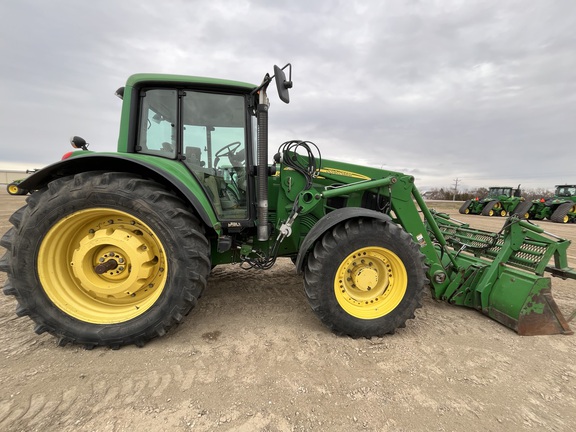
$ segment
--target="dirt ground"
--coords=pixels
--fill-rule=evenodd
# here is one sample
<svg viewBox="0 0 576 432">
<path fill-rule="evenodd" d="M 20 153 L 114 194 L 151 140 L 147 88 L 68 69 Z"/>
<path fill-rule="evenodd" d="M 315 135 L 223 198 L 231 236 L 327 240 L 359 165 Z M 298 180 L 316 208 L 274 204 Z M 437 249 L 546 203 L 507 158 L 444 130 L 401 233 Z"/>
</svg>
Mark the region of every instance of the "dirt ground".
<svg viewBox="0 0 576 432">
<path fill-rule="evenodd" d="M 244 271 L 232 265 L 215 268 L 199 305 L 178 328 L 140 348 L 129 346 L 116 351 L 103 348 L 87 351 L 77 346 L 57 347 L 54 337 L 35 334 L 29 318 L 16 318 L 14 298 L 0 295 L 0 431 L 335 431 L 572 431 L 576 429 L 576 335 L 523 337 L 475 311 L 435 302 L 428 294 L 422 307 L 404 329 L 389 337 L 356 340 L 331 334 L 314 316 L 303 293 L 302 282 L 290 261 L 282 260 L 272 271 Z M 576 308 L 576 281 L 553 280 L 553 294 L 565 316 Z M 8 196 L 3 187 L 0 193 L 0 236 L 9 228 L 8 216 L 25 202 L 23 197 Z M 450 212 L 475 227 L 498 231 L 503 219 L 458 214 L 448 206 Z M 576 242 L 576 226 L 541 222 L 546 230 Z M 576 267 L 576 244 L 569 249 L 571 267 Z M 7 275 L 0 273 L 0 287 L 4 284 Z"/>
</svg>

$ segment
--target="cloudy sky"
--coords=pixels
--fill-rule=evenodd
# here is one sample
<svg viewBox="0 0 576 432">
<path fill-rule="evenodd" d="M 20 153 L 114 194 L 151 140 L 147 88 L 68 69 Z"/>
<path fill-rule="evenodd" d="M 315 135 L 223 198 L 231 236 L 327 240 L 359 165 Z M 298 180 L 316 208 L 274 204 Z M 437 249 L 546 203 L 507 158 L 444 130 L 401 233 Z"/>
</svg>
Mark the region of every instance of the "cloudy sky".
<svg viewBox="0 0 576 432">
<path fill-rule="evenodd" d="M 72 0 L 0 0 L 0 169 L 38 168 L 58 160 L 69 148 L 69 136 L 82 135 L 96 152 L 116 149 L 121 101 L 113 95 L 130 74 L 144 71 L 217 77 L 257 83 L 276 65 L 293 64 L 293 87 L 289 106 L 271 96 L 270 131 L 271 149 L 290 139 L 312 140 L 321 148 L 323 158 L 336 159 L 411 173 L 420 189 L 453 186 L 457 178 L 459 189 L 504 185 L 551 189 L 557 183 L 576 183 L 576 1 L 481 0 L 477 1 L 345 0 L 292 0 L 284 2 L 261 0 L 178 0 L 116 0 L 80 1 Z"/>
</svg>

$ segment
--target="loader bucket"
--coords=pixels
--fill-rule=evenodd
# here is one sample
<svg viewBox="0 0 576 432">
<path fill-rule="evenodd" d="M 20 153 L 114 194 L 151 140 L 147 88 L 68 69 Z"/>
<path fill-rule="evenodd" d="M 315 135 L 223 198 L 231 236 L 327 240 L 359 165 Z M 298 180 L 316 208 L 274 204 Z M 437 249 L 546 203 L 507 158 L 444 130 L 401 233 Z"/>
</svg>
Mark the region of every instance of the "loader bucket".
<svg viewBox="0 0 576 432">
<path fill-rule="evenodd" d="M 517 276 L 503 275 L 492 287 L 487 315 L 499 322 L 516 331 L 519 335 L 530 336 L 536 335 L 573 334 L 567 321 L 562 314 L 552 296 L 549 278 L 537 277 L 530 275 L 524 280 L 520 280 Z M 525 293 L 524 287 L 528 290 Z"/>
<path fill-rule="evenodd" d="M 523 308 L 520 314 L 517 331 L 521 335 L 529 336 L 534 335 L 568 334 L 566 335 L 574 334 L 570 328 L 568 323 L 558 308 L 552 296 L 551 289 L 547 288 L 531 298 L 527 299 L 527 303 Z"/>
<path fill-rule="evenodd" d="M 451 219 L 447 214 L 435 213 L 434 218 L 439 232 L 429 231 L 439 239 L 437 247 L 441 252 L 444 269 L 453 270 L 447 272 L 450 280 L 447 285 L 434 291 L 435 296 L 450 303 L 474 308 L 522 335 L 574 334 L 552 296 L 550 278 L 543 276 L 545 272 L 566 279 L 576 279 L 576 273 L 567 264 L 567 250 L 570 242 L 547 233 L 539 227 L 514 216 L 508 218 L 500 232 L 494 233 L 470 228 L 467 224 Z"/>
</svg>

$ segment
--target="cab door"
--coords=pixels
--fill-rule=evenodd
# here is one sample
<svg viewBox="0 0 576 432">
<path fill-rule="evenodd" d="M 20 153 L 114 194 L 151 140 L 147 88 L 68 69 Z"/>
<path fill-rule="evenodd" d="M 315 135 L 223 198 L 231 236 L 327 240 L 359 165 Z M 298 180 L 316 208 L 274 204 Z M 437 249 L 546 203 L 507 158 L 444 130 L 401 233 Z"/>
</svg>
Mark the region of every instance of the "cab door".
<svg viewBox="0 0 576 432">
<path fill-rule="evenodd" d="M 247 144 L 248 137 L 246 99 L 244 95 L 212 93 L 186 90 L 181 97 L 182 117 L 182 147 L 183 161 L 206 188 L 209 197 L 220 220 L 247 220 L 249 216 L 248 207 L 248 196 L 249 192 L 247 170 Z"/>
</svg>

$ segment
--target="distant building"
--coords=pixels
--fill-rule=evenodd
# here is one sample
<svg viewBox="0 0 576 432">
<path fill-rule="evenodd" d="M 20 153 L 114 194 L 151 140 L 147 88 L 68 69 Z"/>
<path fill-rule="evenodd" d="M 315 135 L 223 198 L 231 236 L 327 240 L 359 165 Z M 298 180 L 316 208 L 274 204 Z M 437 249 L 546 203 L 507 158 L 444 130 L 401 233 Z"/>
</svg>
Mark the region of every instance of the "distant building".
<svg viewBox="0 0 576 432">
<path fill-rule="evenodd" d="M 421 196 L 424 198 L 422 199 L 430 199 L 432 194 L 433 194 L 433 191 L 426 191 L 422 193 L 421 192 Z"/>
</svg>

